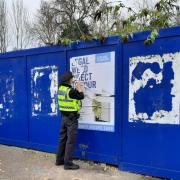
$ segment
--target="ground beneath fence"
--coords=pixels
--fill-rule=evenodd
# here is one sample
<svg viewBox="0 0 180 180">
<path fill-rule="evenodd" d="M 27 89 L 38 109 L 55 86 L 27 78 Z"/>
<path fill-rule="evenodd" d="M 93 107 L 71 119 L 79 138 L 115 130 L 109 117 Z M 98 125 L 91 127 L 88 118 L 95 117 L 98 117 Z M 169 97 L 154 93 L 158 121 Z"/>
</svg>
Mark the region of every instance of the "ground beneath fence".
<svg viewBox="0 0 180 180">
<path fill-rule="evenodd" d="M 75 162 L 80 165 L 81 169 L 76 171 L 65 171 L 62 166 L 58 167 L 54 165 L 55 157 L 53 154 L 44 153 L 36 151 L 29 150 L 13 147 L 0 145 L 0 180 L 157 180 L 159 179 L 146 176 L 139 175 L 131 173 L 119 171 L 118 169 L 112 166 L 108 166 L 104 164 L 98 164 L 91 162 L 87 162 L 76 160 Z"/>
</svg>

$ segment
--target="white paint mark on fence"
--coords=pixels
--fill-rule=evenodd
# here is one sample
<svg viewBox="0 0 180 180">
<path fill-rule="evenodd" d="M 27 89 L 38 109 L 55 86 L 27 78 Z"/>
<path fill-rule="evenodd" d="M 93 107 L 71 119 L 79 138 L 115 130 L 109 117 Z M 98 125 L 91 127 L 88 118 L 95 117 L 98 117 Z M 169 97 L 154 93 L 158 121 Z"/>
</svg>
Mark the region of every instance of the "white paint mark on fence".
<svg viewBox="0 0 180 180">
<path fill-rule="evenodd" d="M 39 67 L 36 67 L 31 70 L 31 80 L 32 78 L 31 84 L 32 104 L 32 116 L 45 115 L 53 116 L 57 116 L 58 112 L 57 96 L 58 90 L 58 68 L 55 66 L 43 66 Z M 46 103 L 47 108 L 43 107 L 44 103 Z M 46 87 L 44 87 L 44 84 L 46 84 Z M 48 88 L 47 86 L 48 84 Z"/>
<path fill-rule="evenodd" d="M 180 124 L 180 110 L 179 112 L 180 106 L 180 52 L 176 52 L 178 53 L 173 53 L 165 54 L 162 56 L 158 55 L 144 56 L 134 57 L 130 58 L 129 67 L 129 121 L 132 122 L 137 121 L 141 121 L 147 123 L 173 124 Z M 135 94 L 139 92 L 141 89 L 141 91 L 146 87 L 147 89 L 147 83 L 151 81 L 149 80 L 153 80 L 155 81 L 155 85 L 159 85 L 161 84 L 164 77 L 163 76 L 163 71 L 166 63 L 169 63 L 167 62 L 172 62 L 173 79 L 170 81 L 169 86 L 171 86 L 171 91 L 168 95 L 172 97 L 171 99 L 172 109 L 170 110 L 157 109 L 153 112 L 151 116 L 149 116 L 148 112 L 142 111 L 138 109 L 138 105 L 135 98 Z M 147 64 L 151 65 L 154 63 L 158 64 L 159 68 L 160 68 L 160 72 L 153 72 L 151 68 L 145 68 L 144 72 L 140 75 L 140 78 L 134 77 L 133 73 L 138 64 L 143 62 L 145 67 Z M 155 90 L 153 85 L 149 83 L 150 84 L 149 88 L 152 89 L 148 91 L 149 93 L 149 97 L 146 93 L 144 97 L 138 97 L 141 99 L 149 98 L 150 95 L 154 99 L 153 94 L 151 94 L 152 90 Z M 159 102 L 157 101 L 161 107 L 163 102 L 162 100 L 169 97 L 164 97 L 162 94 L 162 97 L 159 97 Z M 155 104 L 144 104 L 144 106 L 149 106 L 149 108 L 157 106 L 158 109 L 158 103 Z M 163 93 L 166 89 L 167 88 L 163 88 L 159 90 Z M 143 71 L 141 66 L 140 71 Z M 168 72 L 165 72 L 167 75 L 168 76 Z M 137 74 L 139 73 L 141 72 L 137 72 Z M 140 103 L 139 99 L 138 103 Z M 163 105 L 166 106 L 166 104 Z M 166 82 L 165 80 L 164 83 Z"/>
<path fill-rule="evenodd" d="M 53 69 L 51 74 L 49 76 L 50 82 L 51 80 L 50 89 L 50 95 L 52 100 L 51 105 L 52 112 L 48 114 L 51 115 L 57 115 L 58 107 L 56 102 L 58 91 L 58 73 L 57 69 Z"/>
<path fill-rule="evenodd" d="M 8 75 L 1 74 L 0 87 L 1 87 L 0 98 L 0 125 L 3 125 L 3 123 L 5 120 L 9 120 L 9 119 L 13 118 L 14 114 L 14 103 L 13 105 L 15 92 L 14 89 L 14 78 L 10 75 L 6 76 Z"/>
<path fill-rule="evenodd" d="M 34 77 L 35 86 L 37 82 L 37 78 L 38 79 L 44 75 L 44 73 L 36 71 Z"/>
</svg>

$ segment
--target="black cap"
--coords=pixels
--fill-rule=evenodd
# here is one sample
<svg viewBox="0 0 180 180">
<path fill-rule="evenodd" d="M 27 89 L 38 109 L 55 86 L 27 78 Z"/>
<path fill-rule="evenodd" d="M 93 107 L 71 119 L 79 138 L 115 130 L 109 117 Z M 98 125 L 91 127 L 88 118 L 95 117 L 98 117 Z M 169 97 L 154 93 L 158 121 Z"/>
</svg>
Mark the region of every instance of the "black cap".
<svg viewBox="0 0 180 180">
<path fill-rule="evenodd" d="M 69 71 L 65 72 L 64 74 L 62 74 L 60 78 L 62 82 L 66 82 L 73 78 L 74 77 L 71 71 Z"/>
</svg>

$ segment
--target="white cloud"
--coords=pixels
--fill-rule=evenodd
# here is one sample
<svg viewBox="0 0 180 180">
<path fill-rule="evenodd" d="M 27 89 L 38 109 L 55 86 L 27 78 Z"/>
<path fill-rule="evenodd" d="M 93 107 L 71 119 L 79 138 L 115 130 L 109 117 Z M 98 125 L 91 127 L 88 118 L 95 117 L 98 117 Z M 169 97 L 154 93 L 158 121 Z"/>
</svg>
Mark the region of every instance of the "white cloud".
<svg viewBox="0 0 180 180">
<path fill-rule="evenodd" d="M 37 9 L 39 8 L 41 0 L 23 0 L 24 4 L 27 9 L 29 13 L 34 15 L 35 14 Z M 7 4 L 10 9 L 10 7 L 13 1 L 16 1 L 14 0 L 5 0 L 5 1 Z"/>
</svg>

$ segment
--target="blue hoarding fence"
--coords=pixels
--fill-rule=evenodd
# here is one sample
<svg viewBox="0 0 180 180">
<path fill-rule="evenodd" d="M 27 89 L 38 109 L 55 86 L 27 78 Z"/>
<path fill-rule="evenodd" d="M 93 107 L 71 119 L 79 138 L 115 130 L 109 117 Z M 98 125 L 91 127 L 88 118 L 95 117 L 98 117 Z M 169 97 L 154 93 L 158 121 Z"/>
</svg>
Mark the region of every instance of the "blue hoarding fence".
<svg viewBox="0 0 180 180">
<path fill-rule="evenodd" d="M 103 44 L 97 40 L 85 42 L 74 43 L 68 47 L 60 46 L 52 46 L 0 54 L 0 143 L 46 151 L 55 153 L 58 140 L 61 118 L 58 109 L 57 97 L 59 77 L 65 71 L 69 69 L 73 71 L 74 75 L 84 82 L 85 88 L 85 98 L 83 101 L 83 107 L 80 113 L 78 137 L 76 147 L 75 156 L 79 158 L 117 165 L 120 169 L 150 175 L 174 179 L 180 179 L 180 144 L 178 139 L 180 135 L 180 85 L 179 81 L 180 73 L 180 27 L 162 29 L 157 39 L 151 45 L 145 46 L 143 42 L 146 39 L 150 32 L 137 33 L 124 45 L 119 37 L 109 37 Z"/>
</svg>

